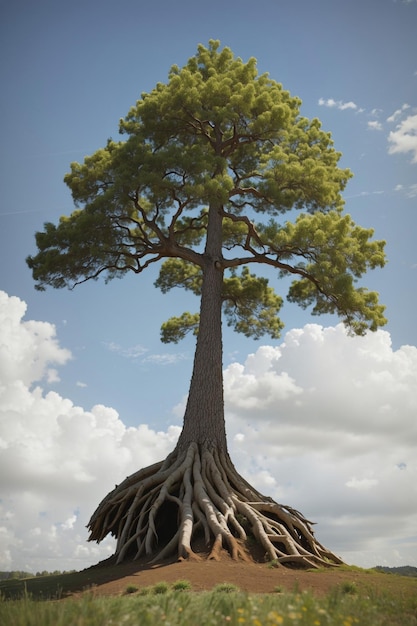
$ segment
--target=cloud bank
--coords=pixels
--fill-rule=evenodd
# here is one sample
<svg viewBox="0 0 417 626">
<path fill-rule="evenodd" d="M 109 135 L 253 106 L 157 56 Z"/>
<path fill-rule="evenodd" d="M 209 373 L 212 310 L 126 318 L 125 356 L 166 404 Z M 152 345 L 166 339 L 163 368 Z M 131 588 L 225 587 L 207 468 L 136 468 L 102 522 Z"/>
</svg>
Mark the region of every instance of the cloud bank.
<svg viewBox="0 0 417 626">
<path fill-rule="evenodd" d="M 318 524 L 316 531 L 318 539 L 349 562 L 364 566 L 417 564 L 417 463 L 415 457 L 417 398 L 417 347 L 405 346 L 394 352 L 388 332 L 380 331 L 362 338 L 348 338 L 342 326 L 324 328 L 316 324 L 289 331 L 280 345 L 262 346 L 242 363 L 234 362 L 225 369 L 226 415 L 231 456 L 240 472 L 261 490 L 283 503 L 297 508 Z M 0 570 L 23 569 L 30 571 L 82 568 L 109 556 L 115 547 L 112 539 L 99 545 L 87 543 L 86 523 L 101 498 L 125 476 L 165 456 L 174 446 L 179 433 L 177 426 L 160 433 L 145 424 L 127 428 L 114 409 L 99 405 L 87 411 L 54 392 L 44 390 L 52 370 L 64 372 L 71 353 L 59 345 L 54 326 L 46 322 L 25 321 L 26 304 L 0 291 Z"/>
<path fill-rule="evenodd" d="M 318 524 L 317 533 L 322 543 L 333 548 L 349 562 L 369 566 L 385 562 L 396 564 L 408 562 L 417 563 L 417 463 L 415 457 L 415 444 L 417 440 L 417 348 L 407 345 L 393 352 L 389 333 L 382 331 L 359 338 L 348 337 L 342 325 L 326 328 L 312 323 L 303 328 L 289 331 L 279 347 L 263 346 L 243 364 L 237 363 L 228 367 L 225 374 L 226 397 L 235 436 L 237 462 L 267 476 L 273 488 L 268 490 L 275 499 L 299 509 Z"/>
</svg>

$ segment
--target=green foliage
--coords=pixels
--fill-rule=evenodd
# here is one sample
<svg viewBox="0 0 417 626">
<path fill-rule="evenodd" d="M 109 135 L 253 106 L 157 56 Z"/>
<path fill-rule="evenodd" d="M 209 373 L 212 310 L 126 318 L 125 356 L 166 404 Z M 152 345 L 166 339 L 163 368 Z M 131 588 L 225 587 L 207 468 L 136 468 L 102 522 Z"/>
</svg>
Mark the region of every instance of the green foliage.
<svg viewBox="0 0 417 626">
<path fill-rule="evenodd" d="M 357 585 L 355 582 L 351 581 L 347 581 L 341 584 L 341 589 L 342 593 L 355 595 L 358 591 Z"/>
<path fill-rule="evenodd" d="M 17 571 L 0 571 L 0 580 L 22 579 L 28 578 L 33 576 L 33 574 L 25 571 L 19 570 L 15 570 Z"/>
<path fill-rule="evenodd" d="M 390 574 L 394 574 L 404 576 L 417 577 L 417 567 L 411 566 L 388 567 L 386 566 L 376 566 L 374 569 L 375 571 Z"/>
<path fill-rule="evenodd" d="M 174 287 L 183 287 L 199 297 L 208 263 L 214 263 L 223 274 L 223 308 L 228 325 L 248 336 L 259 337 L 266 333 L 276 339 L 283 327 L 278 315 L 283 300 L 264 279 L 249 271 L 249 267 L 266 266 L 276 270 L 276 277 L 293 277 L 287 299 L 311 310 L 314 315 L 336 312 L 356 335 L 386 323 L 377 293 L 367 290 L 358 281 L 368 270 L 385 265 L 384 242 L 372 240 L 373 231 L 356 226 L 349 215 L 344 215 L 342 193 L 352 173 L 337 166 L 341 155 L 334 148 L 330 134 L 322 130 L 319 119 L 308 120 L 300 114 L 301 102 L 266 74 L 258 75 L 254 57 L 245 63 L 217 41 L 210 41 L 207 48 L 201 45 L 183 68 L 172 66 L 166 84 L 160 83 L 149 93 L 144 93 L 119 124 L 124 141 L 110 141 L 81 164 L 74 162 L 65 178 L 77 208 L 69 217 L 62 217 L 57 225 L 46 223 L 43 231 L 36 234 L 37 253 L 27 259 L 38 289 L 70 287 L 103 275 L 107 281 L 131 271 L 139 274 L 155 262 L 161 267 L 156 285 L 165 293 Z M 199 315 L 188 312 L 165 323 L 162 329 L 162 341 L 180 341 L 188 332 L 198 332 Z M 221 228 L 215 235 L 221 255 L 212 259 L 205 246 L 214 215 L 221 216 Z M 296 211 L 303 211 L 294 221 L 278 221 L 286 214 L 293 218 Z"/>
<path fill-rule="evenodd" d="M 163 581 L 160 581 L 153 586 L 152 591 L 156 595 L 168 593 L 169 589 L 169 584 Z"/>
<path fill-rule="evenodd" d="M 277 314 L 283 303 L 282 298 L 276 294 L 272 288 L 268 286 L 268 280 L 250 273 L 248 268 L 244 267 L 240 275 L 237 274 L 236 270 L 232 270 L 232 277 L 225 279 L 223 285 L 224 312 L 229 326 L 234 326 L 235 330 L 244 334 L 248 337 L 258 338 L 267 332 L 272 338 L 278 338 L 283 325 Z"/>
<path fill-rule="evenodd" d="M 197 336 L 199 323 L 199 314 L 191 314 L 187 312 L 178 317 L 171 317 L 168 321 L 163 323 L 161 329 L 161 339 L 163 343 L 167 343 L 171 342 L 176 343 L 185 337 L 186 334 L 191 331 Z"/>
<path fill-rule="evenodd" d="M 189 580 L 179 580 L 175 581 L 172 585 L 172 589 L 175 591 L 183 591 L 190 590 L 192 586 Z"/>
</svg>

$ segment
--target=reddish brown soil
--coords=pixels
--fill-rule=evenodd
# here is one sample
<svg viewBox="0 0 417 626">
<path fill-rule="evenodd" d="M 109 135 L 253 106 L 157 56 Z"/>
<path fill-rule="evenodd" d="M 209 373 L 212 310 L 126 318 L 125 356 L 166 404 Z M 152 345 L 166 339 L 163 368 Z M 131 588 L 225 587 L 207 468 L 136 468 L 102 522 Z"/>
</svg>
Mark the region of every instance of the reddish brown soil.
<svg viewBox="0 0 417 626">
<path fill-rule="evenodd" d="M 114 566 L 111 562 L 104 562 L 79 574 L 83 581 L 83 589 L 92 591 L 98 595 L 117 595 L 125 593 L 128 586 L 133 586 L 139 589 L 152 586 L 163 581 L 170 584 L 182 580 L 189 581 L 193 591 L 209 590 L 222 583 L 233 584 L 242 591 L 253 593 L 273 593 L 279 591 L 310 591 L 316 595 L 326 595 L 332 588 L 343 587 L 344 583 L 355 583 L 362 591 L 381 590 L 396 593 L 404 589 L 404 584 L 417 592 L 417 580 L 370 571 L 332 568 L 316 571 L 295 570 L 283 567 L 273 568 L 266 563 L 244 562 L 235 562 L 225 555 L 220 562 L 211 560 L 173 562 L 155 566 L 143 565 L 134 562 Z"/>
</svg>

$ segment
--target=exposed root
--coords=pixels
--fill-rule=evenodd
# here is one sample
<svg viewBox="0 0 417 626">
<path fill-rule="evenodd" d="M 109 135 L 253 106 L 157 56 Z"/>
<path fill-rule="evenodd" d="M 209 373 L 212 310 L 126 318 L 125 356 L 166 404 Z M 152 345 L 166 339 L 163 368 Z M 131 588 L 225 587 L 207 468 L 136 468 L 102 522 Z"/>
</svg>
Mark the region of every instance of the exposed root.
<svg viewBox="0 0 417 626">
<path fill-rule="evenodd" d="M 233 559 L 248 559 L 248 546 L 256 544 L 261 545 L 265 560 L 272 560 L 278 564 L 302 567 L 316 567 L 342 564 L 341 560 L 315 540 L 310 522 L 294 509 L 279 504 L 260 494 L 238 474 L 226 452 L 192 443 L 182 455 L 176 450 L 164 461 L 143 469 L 127 478 L 103 499 L 89 522 L 90 540 L 101 541 L 109 532 L 117 538 L 116 555 L 118 563 L 128 559 L 146 558 L 151 562 L 160 561 L 175 554 L 178 559 L 201 559 L 201 544 L 204 540 L 206 558 L 220 560 L 223 549 L 227 549 Z"/>
</svg>

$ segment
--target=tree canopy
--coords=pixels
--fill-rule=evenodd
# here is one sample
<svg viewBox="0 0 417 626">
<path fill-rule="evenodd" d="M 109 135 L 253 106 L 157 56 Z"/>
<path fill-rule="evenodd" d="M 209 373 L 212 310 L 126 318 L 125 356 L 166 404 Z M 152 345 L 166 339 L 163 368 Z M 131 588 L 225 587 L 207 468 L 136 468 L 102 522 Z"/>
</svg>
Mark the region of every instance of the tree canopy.
<svg viewBox="0 0 417 626">
<path fill-rule="evenodd" d="M 110 141 L 81 164 L 74 162 L 65 178 L 78 208 L 69 216 L 62 216 L 57 226 L 49 222 L 36 236 L 38 254 L 27 259 L 39 289 L 68 287 L 104 275 L 107 281 L 131 271 L 139 274 L 153 263 L 162 261 L 157 285 L 165 292 L 177 285 L 200 295 L 209 205 L 214 202 L 221 208 L 222 251 L 217 261 L 223 271 L 223 311 L 230 326 L 248 336 L 260 337 L 265 333 L 276 339 L 283 325 L 278 314 L 283 301 L 265 279 L 252 271 L 261 264 L 277 269 L 277 277 L 293 276 L 287 299 L 304 307 L 311 306 L 312 314 L 338 313 L 353 332 L 360 334 L 385 324 L 384 307 L 378 303 L 378 294 L 368 290 L 357 282 L 367 270 L 384 265 L 384 242 L 372 240 L 373 230 L 359 227 L 343 210 L 342 192 L 352 173 L 337 166 L 341 154 L 334 149 L 330 133 L 323 131 L 319 119 L 308 120 L 300 114 L 301 99 L 292 96 L 266 74 L 258 75 L 254 57 L 245 63 L 227 48 L 219 49 L 219 42 L 211 41 L 208 48 L 199 45 L 197 54 L 182 68 L 172 66 L 167 84 L 158 83 L 150 93 L 144 93 L 120 124 L 121 141 Z M 179 341 L 187 331 L 198 329 L 199 314 L 186 313 L 170 320 L 162 328 L 162 341 Z"/>
</svg>

